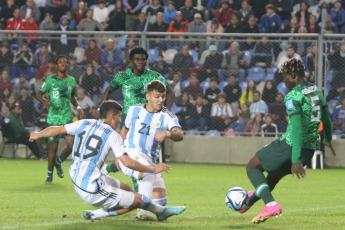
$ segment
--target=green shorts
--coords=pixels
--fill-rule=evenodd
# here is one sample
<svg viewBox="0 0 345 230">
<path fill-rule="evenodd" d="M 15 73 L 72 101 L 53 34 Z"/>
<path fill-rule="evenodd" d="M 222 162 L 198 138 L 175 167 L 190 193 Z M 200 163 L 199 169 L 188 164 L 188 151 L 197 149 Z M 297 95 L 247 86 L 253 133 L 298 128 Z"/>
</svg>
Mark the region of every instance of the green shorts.
<svg viewBox="0 0 345 230">
<path fill-rule="evenodd" d="M 267 172 L 283 171 L 286 174 L 291 174 L 291 167 L 292 147 L 285 142 L 287 141 L 283 140 L 277 139 L 264 147 L 257 152 L 256 155 L 259 159 L 261 163 L 263 168 Z M 300 158 L 299 158 L 304 167 L 310 161 L 314 154 L 314 150 L 310 149 L 302 149 Z"/>
<path fill-rule="evenodd" d="M 47 138 L 47 143 L 53 143 L 60 142 L 58 141 L 62 138 L 65 138 L 67 136 L 72 136 L 74 135 L 60 134 L 59 135 L 52 137 Z M 48 126 L 59 126 L 61 125 L 48 124 Z"/>
</svg>

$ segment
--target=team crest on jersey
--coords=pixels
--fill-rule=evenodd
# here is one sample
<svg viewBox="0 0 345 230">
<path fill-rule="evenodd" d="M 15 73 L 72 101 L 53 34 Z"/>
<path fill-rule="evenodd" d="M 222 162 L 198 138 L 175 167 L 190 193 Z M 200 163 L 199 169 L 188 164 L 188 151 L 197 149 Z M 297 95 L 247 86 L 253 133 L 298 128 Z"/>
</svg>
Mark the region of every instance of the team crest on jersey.
<svg viewBox="0 0 345 230">
<path fill-rule="evenodd" d="M 155 124 L 155 128 L 159 128 L 161 125 L 161 121 L 157 121 Z"/>
<path fill-rule="evenodd" d="M 294 105 L 292 100 L 287 100 L 286 103 L 286 107 L 289 111 L 290 110 L 294 109 Z"/>
<path fill-rule="evenodd" d="M 72 90 L 72 86 L 68 86 L 68 91 L 71 92 Z"/>
</svg>

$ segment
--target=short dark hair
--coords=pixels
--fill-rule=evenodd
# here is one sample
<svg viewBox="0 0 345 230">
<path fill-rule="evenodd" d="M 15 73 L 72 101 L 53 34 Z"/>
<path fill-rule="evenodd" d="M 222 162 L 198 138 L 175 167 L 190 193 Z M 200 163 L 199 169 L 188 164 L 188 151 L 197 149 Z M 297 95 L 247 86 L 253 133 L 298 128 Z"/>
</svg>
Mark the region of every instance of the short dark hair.
<svg viewBox="0 0 345 230">
<path fill-rule="evenodd" d="M 281 66 L 279 71 L 284 74 L 295 74 L 300 77 L 305 77 L 305 74 L 304 69 L 305 69 L 304 65 L 302 61 L 298 59 L 292 58 L 292 59 L 285 61 Z"/>
<path fill-rule="evenodd" d="M 114 112 L 112 113 L 118 114 L 118 113 L 123 111 L 123 108 L 117 101 L 113 100 L 105 100 L 107 101 L 103 101 L 100 107 L 100 117 L 101 119 L 105 119 L 109 113 Z"/>
<path fill-rule="evenodd" d="M 64 55 L 59 55 L 55 60 L 55 64 L 57 64 L 59 59 L 61 58 L 65 58 L 67 60 L 69 59 Z"/>
<path fill-rule="evenodd" d="M 260 91 L 256 90 L 253 92 L 253 95 L 256 93 L 260 95 L 261 95 Z"/>
<path fill-rule="evenodd" d="M 160 93 L 162 93 L 166 92 L 166 88 L 164 84 L 160 81 L 158 80 L 154 80 L 150 82 L 147 86 L 147 92 L 151 92 L 155 90 L 156 90 Z"/>
<path fill-rule="evenodd" d="M 144 54 L 147 60 L 148 58 L 148 54 L 146 50 L 141 47 L 137 47 L 135 48 L 130 52 L 129 56 L 130 60 L 133 60 L 135 54 Z"/>
<path fill-rule="evenodd" d="M 217 83 L 218 85 L 219 83 L 219 81 L 217 77 L 212 77 L 210 81 L 212 82 L 213 81 Z"/>
</svg>

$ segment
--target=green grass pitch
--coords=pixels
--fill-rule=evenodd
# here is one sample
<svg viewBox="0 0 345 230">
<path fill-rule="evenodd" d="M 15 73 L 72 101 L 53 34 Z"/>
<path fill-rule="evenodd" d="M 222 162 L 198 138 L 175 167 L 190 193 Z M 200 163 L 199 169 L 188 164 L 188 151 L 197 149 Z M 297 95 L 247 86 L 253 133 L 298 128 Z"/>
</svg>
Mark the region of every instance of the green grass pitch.
<svg viewBox="0 0 345 230">
<path fill-rule="evenodd" d="M 246 175 L 244 166 L 204 164 L 171 163 L 172 169 L 169 174 L 163 173 L 166 182 L 168 194 L 168 205 L 185 205 L 187 208 L 185 212 L 164 222 L 152 221 L 134 221 L 135 211 L 120 216 L 108 218 L 92 222 L 82 219 L 82 211 L 88 209 L 97 209 L 84 203 L 75 192 L 71 181 L 68 175 L 68 168 L 71 162 L 67 160 L 63 165 L 66 177 L 62 179 L 58 178 L 55 171 L 53 184 L 46 186 L 45 181 L 47 161 L 0 159 L 0 229 L 87 229 L 174 229 L 262 229 L 266 230 L 275 229 L 332 229 L 345 229 L 345 188 L 344 169 L 307 170 L 307 179 L 299 180 L 288 175 L 278 184 L 273 194 L 283 209 L 283 215 L 277 218 L 273 217 L 258 226 L 250 223 L 251 218 L 260 212 L 264 204 L 260 201 L 246 213 L 241 215 L 227 208 L 224 201 L 227 190 L 232 187 L 239 186 L 244 188 L 248 191 L 252 187 Z M 130 183 L 130 179 L 119 173 L 111 174 L 126 183 Z"/>
</svg>

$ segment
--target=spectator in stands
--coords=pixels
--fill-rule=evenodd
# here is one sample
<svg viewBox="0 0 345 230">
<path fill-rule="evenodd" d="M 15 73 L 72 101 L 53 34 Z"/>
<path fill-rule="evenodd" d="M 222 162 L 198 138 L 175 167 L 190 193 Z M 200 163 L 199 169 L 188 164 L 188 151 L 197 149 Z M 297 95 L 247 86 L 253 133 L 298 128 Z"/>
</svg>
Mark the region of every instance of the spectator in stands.
<svg viewBox="0 0 345 230">
<path fill-rule="evenodd" d="M 204 63 L 202 66 L 202 70 L 198 71 L 198 78 L 201 83 L 203 81 L 214 76 L 217 76 L 218 73 L 217 72 L 221 67 L 222 62 L 223 58 L 223 54 L 218 53 L 217 50 L 217 46 L 213 45 L 210 45 L 209 48 L 210 53 L 209 54 L 206 58 Z"/>
<path fill-rule="evenodd" d="M 36 74 L 35 73 L 35 78 L 38 79 L 44 79 L 49 76 L 53 74 L 57 73 L 57 69 L 56 67 L 55 60 L 53 58 L 49 58 L 47 64 L 41 65 L 38 70 Z"/>
<path fill-rule="evenodd" d="M 126 20 L 126 31 L 129 31 L 132 27 L 134 21 L 138 19 L 138 16 L 143 6 L 144 5 L 143 0 L 124 0 L 123 3 L 126 9 L 127 9 Z"/>
<path fill-rule="evenodd" d="M 250 66 L 254 66 L 258 63 L 267 67 L 270 67 L 272 63 L 273 57 L 274 59 L 273 51 L 273 47 L 271 41 L 270 43 L 267 37 L 262 37 L 260 42 L 257 43 L 254 48 Z"/>
<path fill-rule="evenodd" d="M 341 104 L 335 107 L 332 116 L 333 130 L 336 131 L 340 132 L 343 134 L 345 134 L 345 97 L 342 97 L 340 103 L 341 101 Z"/>
<path fill-rule="evenodd" d="M 332 21 L 337 27 L 339 32 L 342 33 L 344 33 L 345 31 L 345 11 L 343 7 L 342 9 L 342 1 L 338 0 L 337 1 L 336 0 L 333 8 L 332 8 L 330 12 Z"/>
<path fill-rule="evenodd" d="M 68 11 L 67 10 L 66 15 L 69 19 L 69 26 L 68 24 L 69 29 L 74 30 L 76 30 L 76 21 L 72 12 L 73 11 Z"/>
<path fill-rule="evenodd" d="M 74 39 L 74 35 L 66 34 L 57 34 L 59 35 L 55 35 L 56 39 L 51 40 L 51 47 L 53 55 L 53 56 L 64 55 L 70 56 L 73 53 L 76 46 L 76 40 Z M 60 25 L 55 28 L 55 31 L 71 31 L 71 30 L 68 26 L 69 22 L 69 18 L 65 15 L 63 16 L 62 16 L 59 23 Z"/>
<path fill-rule="evenodd" d="M 262 33 L 280 33 L 281 29 L 281 19 L 279 15 L 275 14 L 274 6 L 272 4 L 268 4 L 265 8 L 266 10 L 266 14 L 261 17 L 259 27 L 259 32 Z"/>
<path fill-rule="evenodd" d="M 339 33 L 338 28 L 335 23 L 332 22 L 332 20 L 331 15 L 328 14 L 325 19 L 325 22 L 321 22 L 321 25 L 319 24 L 321 28 L 321 33 L 326 34 L 328 34 Z"/>
<path fill-rule="evenodd" d="M 217 102 L 216 102 L 212 104 L 210 121 L 209 122 L 209 126 L 210 130 L 217 130 L 222 132 L 229 126 L 233 119 L 233 115 L 232 110 L 230 104 L 226 102 L 226 94 L 222 92 L 217 95 Z"/>
<path fill-rule="evenodd" d="M 257 113 L 253 119 L 247 122 L 246 127 L 244 131 L 246 133 L 245 136 L 261 136 L 261 129 L 263 122 L 263 115 L 261 113 Z"/>
<path fill-rule="evenodd" d="M 50 55 L 47 44 L 45 43 L 41 43 L 39 50 L 39 51 L 34 54 L 33 61 L 33 66 L 36 68 L 38 68 L 43 65 L 47 64 L 50 57 Z"/>
<path fill-rule="evenodd" d="M 17 9 L 15 9 L 13 13 L 13 17 L 7 20 L 6 29 L 7 30 L 11 30 L 16 31 L 20 29 L 23 23 L 25 23 L 25 20 L 22 19 L 20 15 L 20 11 L 17 7 Z M 11 44 L 15 44 L 20 45 L 21 40 L 20 42 L 19 38 L 20 38 L 19 34 L 15 33 L 8 33 L 7 36 L 8 42 Z"/>
<path fill-rule="evenodd" d="M 15 143 L 27 145 L 30 149 L 33 154 L 39 159 L 43 156 L 41 154 L 36 141 L 32 142 L 29 141 L 30 132 L 23 126 L 23 122 L 21 118 L 21 116 L 23 112 L 20 103 L 16 102 L 11 108 L 11 111 L 5 120 L 5 123 L 7 123 L 10 131 L 11 129 L 13 136 L 14 137 L 12 137 Z"/>
<path fill-rule="evenodd" d="M 0 98 L 1 102 L 5 102 L 6 103 L 9 99 L 11 95 L 13 95 L 10 89 L 8 88 L 4 88 L 1 93 L 0 96 Z M 0 118 L 4 117 L 6 116 L 3 116 L 0 114 L 1 117 Z"/>
<path fill-rule="evenodd" d="M 198 95 L 195 102 L 191 108 L 190 111 L 190 115 L 189 120 L 188 118 L 186 122 L 187 128 L 189 130 L 196 128 L 201 131 L 207 131 L 210 114 L 210 108 L 208 104 L 204 102 L 202 94 Z"/>
<path fill-rule="evenodd" d="M 190 22 L 188 29 L 188 32 L 191 33 L 206 33 L 207 27 L 205 22 L 203 21 L 200 13 L 195 13 L 194 16 L 194 21 Z M 189 36 L 189 39 L 192 39 L 188 43 L 191 49 L 195 49 L 195 50 L 199 51 L 199 55 L 205 50 L 206 46 L 205 42 L 201 40 L 204 40 L 204 37 L 200 36 Z"/>
<path fill-rule="evenodd" d="M 98 106 L 94 106 L 96 107 L 92 107 L 90 110 L 90 119 L 94 119 L 98 120 L 100 118 L 100 114 L 98 110 Z"/>
<path fill-rule="evenodd" d="M 253 101 L 250 105 L 249 109 L 251 117 L 251 119 L 253 119 L 257 113 L 266 114 L 268 111 L 268 107 L 265 101 L 261 100 L 261 95 L 260 91 L 256 90 L 253 94 Z"/>
<path fill-rule="evenodd" d="M 182 80 L 186 80 L 189 76 L 189 70 L 194 66 L 192 57 L 189 53 L 189 46 L 186 44 L 182 46 L 181 52 L 177 53 L 174 58 L 173 60 L 172 67 L 173 72 L 181 72 L 182 76 Z"/>
<path fill-rule="evenodd" d="M 252 8 L 249 1 L 247 0 L 243 0 L 241 4 L 241 8 L 238 13 L 239 18 L 240 22 L 244 25 L 247 25 L 249 18 L 252 14 L 255 18 L 254 11 L 253 12 Z"/>
<path fill-rule="evenodd" d="M 26 75 L 30 80 L 33 76 L 33 70 L 32 68 L 33 56 L 32 52 L 29 49 L 28 44 L 24 43 L 21 47 L 21 49 L 16 53 L 15 53 L 13 61 L 13 65 L 11 68 L 11 76 L 12 80 L 17 79 L 18 75 L 22 73 Z"/>
<path fill-rule="evenodd" d="M 164 76 L 168 75 L 169 70 L 169 66 L 165 60 L 164 62 L 164 58 L 162 52 L 160 51 L 158 55 L 158 59 L 157 60 L 153 62 L 152 67 L 151 69 L 159 73 Z"/>
<path fill-rule="evenodd" d="M 331 51 L 331 52 L 328 57 L 328 59 L 330 62 L 330 67 L 333 68 L 333 77 L 331 83 L 331 88 L 326 98 L 327 101 L 331 100 L 340 95 L 345 93 L 345 79 L 343 75 L 343 74 L 345 70 L 345 42 L 342 42 L 340 46 L 340 50 L 335 52 L 336 51 Z"/>
<path fill-rule="evenodd" d="M 231 17 L 233 13 L 233 11 L 231 7 L 230 2 L 227 0 L 222 0 L 220 6 L 216 12 L 215 13 L 215 17 L 223 27 L 224 28 L 229 24 L 230 24 Z"/>
<path fill-rule="evenodd" d="M 97 21 L 93 19 L 93 11 L 94 10 L 90 9 L 86 12 L 86 18 L 82 19 L 77 27 L 77 30 L 80 31 L 97 31 L 95 30 L 103 31 L 104 29 L 103 25 L 101 24 Z M 80 47 L 84 47 L 88 45 L 89 37 L 93 37 L 92 34 L 86 35 L 79 34 L 78 37 L 78 46 Z"/>
<path fill-rule="evenodd" d="M 15 83 L 13 90 L 13 95 L 15 96 L 16 100 L 19 100 L 21 97 L 21 91 L 22 87 L 26 87 L 24 88 L 28 89 L 28 95 L 31 95 L 30 85 L 25 74 L 20 74 L 18 77 L 19 80 Z"/>
<path fill-rule="evenodd" d="M 276 88 L 271 80 L 267 80 L 265 83 L 265 85 L 262 94 L 262 99 L 268 106 L 273 103 L 275 102 L 275 97 L 277 93 L 278 92 Z"/>
<path fill-rule="evenodd" d="M 194 103 L 198 96 L 199 95 L 203 96 L 203 89 L 200 85 L 200 83 L 198 79 L 196 74 L 194 73 L 193 72 L 190 76 L 190 84 L 186 87 L 185 87 L 183 91 L 187 93 L 189 96 L 190 102 L 193 103 Z"/>
<path fill-rule="evenodd" d="M 262 0 L 258 1 L 254 0 L 251 0 L 250 3 L 251 3 L 252 9 L 254 13 L 256 18 L 260 19 L 267 11 L 266 10 L 263 6 L 266 6 L 269 2 L 269 0 Z"/>
<path fill-rule="evenodd" d="M 103 25 L 104 27 L 107 18 L 110 12 L 109 11 L 107 7 L 106 6 L 106 2 L 108 2 L 104 0 L 100 0 L 98 3 L 98 6 L 93 9 L 93 19 L 97 21 Z"/>
<path fill-rule="evenodd" d="M 300 55 L 295 52 L 295 47 L 291 45 L 286 49 L 286 53 L 280 57 L 279 61 L 278 59 L 278 64 L 277 66 L 279 67 L 285 62 L 293 58 L 300 60 L 302 60 Z"/>
<path fill-rule="evenodd" d="M 169 84 L 169 85 L 174 92 L 175 96 L 175 101 L 179 100 L 182 95 L 183 89 L 183 87 L 181 81 L 181 73 L 179 72 L 175 72 L 173 75 L 172 79 Z"/>
<path fill-rule="evenodd" d="M 241 107 L 241 108 L 236 115 L 236 118 L 238 118 L 237 123 L 238 121 L 238 128 L 240 132 L 244 132 L 247 124 L 250 120 L 250 117 L 249 108 L 247 104 L 243 104 Z"/>
<path fill-rule="evenodd" d="M 176 10 L 177 9 L 179 9 L 184 6 L 185 2 L 185 0 L 174 0 Z"/>
<path fill-rule="evenodd" d="M 241 88 L 238 84 L 236 80 L 236 76 L 234 75 L 230 75 L 229 78 L 229 84 L 224 87 L 223 90 L 227 97 L 226 101 L 229 103 L 232 109 L 234 115 L 238 114 L 239 108 L 239 101 L 242 93 L 242 89 Z"/>
<path fill-rule="evenodd" d="M 287 25 L 283 24 L 281 25 L 282 29 L 282 33 L 298 33 L 299 26 L 298 21 L 298 20 L 297 16 L 292 16 L 290 20 L 290 23 Z M 290 37 L 289 40 L 293 40 L 294 38 L 295 37 Z"/>
<path fill-rule="evenodd" d="M 211 20 L 211 24 L 207 27 L 207 33 L 223 33 L 224 31 L 224 30 L 223 26 L 219 23 L 218 19 L 214 18 Z M 218 39 L 219 41 L 221 38 L 221 36 L 207 36 L 207 42 L 206 46 L 208 47 L 212 44 L 217 46 L 219 43 Z"/>
<path fill-rule="evenodd" d="M 158 12 L 156 16 L 156 20 L 155 23 L 151 24 L 148 25 L 148 29 L 146 29 L 150 32 L 165 32 L 168 30 L 169 24 L 164 21 L 163 14 L 160 12 Z M 166 47 L 165 36 L 151 36 L 149 42 L 149 48 L 153 48 L 158 47 L 160 51 L 161 50 L 165 50 L 167 49 Z"/>
<path fill-rule="evenodd" d="M 39 25 L 41 31 L 48 30 L 53 30 L 55 29 L 55 25 L 52 21 L 52 17 L 50 13 L 46 13 L 44 17 L 44 20 L 40 23 L 40 27 Z M 50 43 L 50 39 L 51 35 L 47 33 L 48 34 L 41 34 L 39 35 L 41 40 L 41 42 L 49 44 Z"/>
<path fill-rule="evenodd" d="M 253 102 L 253 97 L 254 91 L 257 91 L 255 83 L 253 79 L 249 79 L 247 83 L 247 86 L 242 93 L 240 100 L 240 104 L 242 108 L 243 103 L 244 104 L 249 104 Z"/>
<path fill-rule="evenodd" d="M 242 23 L 241 23 L 237 14 L 233 14 L 231 17 L 230 23 L 229 23 L 227 27 L 225 27 L 225 29 L 224 33 L 242 33 L 243 27 Z"/>
<path fill-rule="evenodd" d="M 235 41 L 231 43 L 230 50 L 228 53 L 226 53 L 222 61 L 221 69 L 218 72 L 218 78 L 220 81 L 224 81 L 230 75 L 235 75 L 242 82 L 245 78 L 245 71 L 247 67 L 246 59 L 245 58 L 244 53 L 241 52 L 240 49 L 239 43 Z"/>
<path fill-rule="evenodd" d="M 109 65 L 113 66 L 116 68 L 120 68 L 123 62 L 124 55 L 120 49 L 115 47 L 115 44 L 113 39 L 108 39 L 106 42 L 105 47 L 102 51 L 101 58 L 101 64 L 104 68 L 105 67 Z"/>
<path fill-rule="evenodd" d="M 80 77 L 82 76 L 83 72 L 82 68 L 77 64 L 77 58 L 75 56 L 71 56 L 69 59 L 69 63 L 67 71 L 67 74 L 74 77 L 77 83 L 78 82 L 79 82 Z"/>
<path fill-rule="evenodd" d="M 289 23 L 291 17 L 291 13 L 293 9 L 293 6 L 291 1 L 279 0 L 270 0 L 270 2 L 274 7 L 274 9 L 277 15 L 281 18 L 283 24 L 284 23 L 285 25 L 289 24 Z"/>
<path fill-rule="evenodd" d="M 219 88 L 219 81 L 216 77 L 212 77 L 210 83 L 210 87 L 206 89 L 204 96 L 204 99 L 208 101 L 207 102 L 211 104 L 217 102 L 217 98 L 221 91 Z"/>
<path fill-rule="evenodd" d="M 169 24 L 173 22 L 175 19 L 176 14 L 177 10 L 176 10 L 174 1 L 169 1 L 166 8 L 164 12 L 164 21 Z"/>
<path fill-rule="evenodd" d="M 261 130 L 261 136 L 264 137 L 273 137 L 277 138 L 278 136 L 278 128 L 276 124 L 272 122 L 272 116 L 270 114 L 266 114 L 265 119 L 265 123 L 262 125 Z"/>
<path fill-rule="evenodd" d="M 76 21 L 76 24 L 77 26 L 84 17 L 85 19 L 86 13 L 88 9 L 87 3 L 84 1 L 82 0 L 78 2 L 77 6 L 74 11 L 74 13 Z M 122 1 L 121 2 L 122 4 Z"/>
<path fill-rule="evenodd" d="M 79 85 L 83 88 L 84 88 L 86 93 L 92 100 L 95 104 L 98 104 L 100 101 L 101 96 L 101 92 L 103 84 L 102 80 L 98 75 L 94 73 L 94 68 L 90 65 L 89 64 L 86 68 L 86 72 L 85 75 L 81 76 L 79 80 Z"/>
<path fill-rule="evenodd" d="M 126 29 L 126 13 L 125 13 L 123 4 L 121 0 L 117 0 L 115 6 L 114 10 L 111 11 L 107 17 L 105 27 L 107 31 L 125 31 Z"/>
<path fill-rule="evenodd" d="M 54 8 L 52 15 L 53 13 L 53 22 L 56 24 L 58 24 L 60 20 L 61 17 L 65 15 L 67 11 L 71 11 L 71 10 L 67 5 L 67 0 L 61 0 L 58 6 Z"/>
<path fill-rule="evenodd" d="M 138 15 L 138 19 L 133 22 L 131 29 L 131 31 L 135 31 L 140 32 L 144 31 L 146 23 L 146 14 L 142 12 Z"/>
<path fill-rule="evenodd" d="M 92 39 L 89 40 L 89 44 L 88 46 L 85 50 L 83 60 L 85 64 L 92 64 L 94 67 L 96 64 L 100 64 L 101 55 L 102 51 L 100 47 L 97 46 L 97 44 L 96 40 Z"/>
<path fill-rule="evenodd" d="M 310 33 L 320 33 L 320 28 L 317 23 L 317 17 L 315 15 L 311 14 L 309 16 L 309 24 L 308 22 L 306 29 L 307 27 L 307 32 Z"/>
<path fill-rule="evenodd" d="M 198 12 L 193 6 L 192 0 L 185 0 L 184 6 L 183 6 L 179 9 L 181 12 L 184 18 L 188 20 L 188 22 L 192 22 L 194 18 L 194 15 Z"/>
<path fill-rule="evenodd" d="M 130 38 L 127 42 L 126 48 L 123 51 L 124 57 L 123 61 L 123 65 L 126 66 L 130 63 L 130 58 L 129 56 L 131 51 L 136 47 L 136 43 L 135 40 L 131 39 Z"/>
<path fill-rule="evenodd" d="M 167 32 L 181 33 L 182 34 L 188 31 L 189 23 L 187 19 L 185 19 L 180 11 L 177 11 L 175 16 L 175 20 L 169 24 L 169 26 Z M 184 37 L 183 35 L 179 36 L 170 36 L 170 35 L 166 37 L 168 38 L 167 39 L 175 38 L 175 41 L 167 41 L 167 48 L 177 47 L 177 49 L 180 49 L 181 45 L 182 47 L 183 41 Z"/>
<path fill-rule="evenodd" d="M 317 66 L 317 57 L 316 59 L 317 52 L 317 48 L 316 44 L 312 44 L 311 48 L 310 48 L 308 53 L 307 56 L 307 62 L 306 66 L 307 76 L 308 81 L 313 82 L 314 82 L 315 78 L 315 74 Z"/>
<path fill-rule="evenodd" d="M 180 107 L 182 109 L 175 113 L 179 120 L 179 123 L 184 131 L 185 130 L 187 129 L 187 120 L 190 116 L 190 111 L 192 107 L 192 105 L 189 100 L 189 95 L 185 92 L 183 92 L 181 97 L 180 97 L 175 100 L 176 102 L 176 106 Z"/>
<path fill-rule="evenodd" d="M 24 42 L 27 43 L 32 52 L 34 53 L 36 49 L 37 39 L 39 36 L 40 35 L 33 33 L 35 34 L 23 34 Z M 36 22 L 34 17 L 32 16 L 30 16 L 22 25 L 20 29 L 25 31 L 26 30 L 39 31 L 39 26 Z"/>
<path fill-rule="evenodd" d="M 85 117 L 88 118 L 91 116 L 90 112 L 91 108 L 95 106 L 95 103 L 85 94 L 85 90 L 82 88 L 78 88 L 77 90 L 76 97 L 78 104 L 85 113 Z M 72 106 L 72 111 L 74 115 L 74 116 L 78 117 L 78 110 L 73 107 Z"/>
<path fill-rule="evenodd" d="M 302 1 L 300 4 L 300 10 L 296 12 L 295 16 L 297 17 L 298 25 L 301 27 L 306 27 L 308 23 L 310 14 L 308 10 L 308 3 L 306 1 Z"/>
<path fill-rule="evenodd" d="M 25 5 L 21 6 L 20 9 L 21 16 L 24 20 L 28 20 L 32 15 L 34 17 L 35 21 L 39 22 L 40 20 L 40 11 L 36 5 L 34 1 L 35 0 L 26 0 L 26 1 Z"/>
<path fill-rule="evenodd" d="M 150 0 L 150 3 L 146 9 L 145 13 L 147 17 L 148 21 L 150 24 L 154 24 L 156 21 L 156 17 L 157 13 L 164 13 L 164 7 L 161 5 L 159 0 Z"/>
<path fill-rule="evenodd" d="M 259 33 L 259 29 L 257 24 L 257 20 L 254 15 L 249 16 L 249 17 L 247 25 L 244 26 L 243 29 L 242 33 L 246 34 L 253 33 Z M 246 37 L 245 40 L 245 42 L 241 42 L 240 45 L 241 49 L 239 50 L 253 50 L 255 45 L 254 38 L 252 37 Z"/>
<path fill-rule="evenodd" d="M 9 75 L 9 70 L 7 69 L 3 69 L 1 73 L 0 80 L 0 95 L 5 88 L 6 88 L 10 89 L 10 91 L 13 91 L 14 83 L 14 81 L 11 81 L 10 74 Z"/>
<path fill-rule="evenodd" d="M 6 0 L 7 4 L 4 6 L 2 8 L 0 12 L 0 29 L 4 29 L 6 26 L 7 20 L 13 17 L 14 10 L 18 8 L 18 6 L 16 5 L 14 0 Z"/>
<path fill-rule="evenodd" d="M 286 119 L 285 121 L 286 110 L 284 102 L 284 98 L 283 94 L 278 92 L 275 97 L 275 102 L 269 105 L 269 112 L 271 115 L 274 123 L 277 124 L 279 133 L 284 131 L 284 126 L 286 129 Z"/>
<path fill-rule="evenodd" d="M 13 58 L 13 54 L 8 45 L 9 44 L 3 43 L 1 44 L 0 53 L 0 71 L 1 71 L 6 68 L 9 69 L 12 64 Z"/>
<path fill-rule="evenodd" d="M 23 112 L 22 117 L 23 122 L 25 127 L 31 127 L 34 121 L 34 104 L 32 96 L 29 95 L 29 91 L 28 88 L 24 87 L 23 86 L 20 90 L 20 94 L 21 94 L 19 102 Z"/>
</svg>

